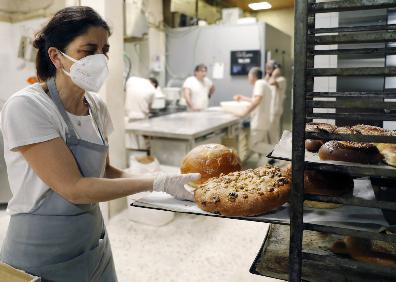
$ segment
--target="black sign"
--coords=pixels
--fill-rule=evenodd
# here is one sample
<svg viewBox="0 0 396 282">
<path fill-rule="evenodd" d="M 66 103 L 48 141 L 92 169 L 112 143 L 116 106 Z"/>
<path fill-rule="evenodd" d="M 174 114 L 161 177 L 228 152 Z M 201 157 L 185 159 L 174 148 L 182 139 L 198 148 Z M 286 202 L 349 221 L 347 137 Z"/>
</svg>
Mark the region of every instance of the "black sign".
<svg viewBox="0 0 396 282">
<path fill-rule="evenodd" d="M 260 50 L 243 50 L 239 51 L 231 51 L 231 75 L 247 75 L 249 71 L 252 67 L 260 67 L 261 65 L 261 54 Z"/>
</svg>

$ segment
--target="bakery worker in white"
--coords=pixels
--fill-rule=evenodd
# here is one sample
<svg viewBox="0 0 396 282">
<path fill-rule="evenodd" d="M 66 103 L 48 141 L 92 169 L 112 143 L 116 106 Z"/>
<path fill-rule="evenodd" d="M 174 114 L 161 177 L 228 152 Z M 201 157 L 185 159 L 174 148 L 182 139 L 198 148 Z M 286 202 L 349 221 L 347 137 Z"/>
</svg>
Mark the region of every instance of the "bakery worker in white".
<svg viewBox="0 0 396 282">
<path fill-rule="evenodd" d="M 98 203 L 144 191 L 164 191 L 180 199 L 192 199 L 191 193 L 184 189 L 184 185 L 199 177 L 199 174 L 159 174 L 151 176 L 132 176 L 110 164 L 107 139 L 113 128 L 110 116 L 105 104 L 99 96 L 88 91 L 98 91 L 108 75 L 107 56 L 109 49 L 108 39 L 110 32 L 109 26 L 92 8 L 81 6 L 65 8 L 57 12 L 36 36 L 33 44 L 38 50 L 36 61 L 37 75 L 40 81 L 17 92 L 8 99 L 3 108 L 1 122 L 4 141 L 4 154 L 12 196 L 7 209 L 11 216 L 6 235 L 2 245 L 0 260 L 14 267 L 41 277 L 42 281 L 73 282 L 97 281 L 110 282 L 117 281 L 110 244 Z M 109 93 L 110 97 L 120 93 Z"/>
<path fill-rule="evenodd" d="M 126 85 L 126 101 L 125 105 L 126 111 L 126 116 L 129 121 L 143 119 L 148 118 L 149 116 L 150 109 L 157 91 L 158 82 L 155 78 L 151 78 L 147 79 L 133 76 L 128 79 Z"/>
<path fill-rule="evenodd" d="M 239 95 L 234 96 L 234 100 L 239 101 L 247 101 L 251 103 L 243 112 L 234 112 L 237 116 L 244 117 L 250 114 L 251 118 L 250 125 L 251 129 L 250 134 L 250 149 L 255 152 L 260 154 L 265 154 L 269 153 L 271 141 L 269 137 L 270 124 L 271 88 L 266 80 L 262 79 L 263 75 L 262 70 L 257 67 L 254 67 L 249 70 L 248 76 L 248 80 L 251 85 L 253 85 L 253 89 L 252 96 L 250 97 Z"/>
<path fill-rule="evenodd" d="M 269 84 L 271 88 L 271 95 L 270 120 L 270 125 L 269 136 L 271 144 L 276 144 L 279 140 L 281 132 L 281 121 L 284 107 L 283 106 L 287 84 L 285 78 L 282 74 L 281 67 L 275 60 L 269 60 L 266 65 L 266 72 L 265 79 Z"/>
<path fill-rule="evenodd" d="M 126 85 L 126 98 L 125 105 L 126 113 L 125 122 L 127 123 L 145 119 L 148 119 L 149 117 L 150 110 L 156 95 L 158 95 L 158 82 L 155 78 L 151 78 L 147 79 L 133 76 L 128 79 Z M 126 148 L 132 149 L 143 150 L 147 150 L 149 147 L 149 143 L 147 139 L 141 135 L 138 135 L 128 132 L 126 134 L 125 144 Z"/>
<path fill-rule="evenodd" d="M 214 85 L 210 79 L 206 77 L 207 73 L 207 66 L 203 64 L 200 64 L 195 67 L 194 72 L 194 76 L 188 77 L 185 81 L 183 85 L 183 96 L 187 104 L 188 110 L 193 111 L 201 111 L 207 109 L 209 104 L 209 100 L 214 93 L 215 89 Z"/>
</svg>

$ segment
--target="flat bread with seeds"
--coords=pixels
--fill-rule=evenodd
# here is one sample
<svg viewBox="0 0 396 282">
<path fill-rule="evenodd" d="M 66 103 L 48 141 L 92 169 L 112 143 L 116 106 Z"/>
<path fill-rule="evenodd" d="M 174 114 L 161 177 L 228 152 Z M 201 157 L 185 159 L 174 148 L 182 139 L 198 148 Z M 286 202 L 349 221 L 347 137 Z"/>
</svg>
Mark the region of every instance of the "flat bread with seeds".
<svg viewBox="0 0 396 282">
<path fill-rule="evenodd" d="M 195 190 L 194 197 L 198 207 L 205 211 L 219 214 L 227 216 L 252 216 L 267 213 L 279 207 L 288 201 L 291 181 L 290 173 L 289 169 L 282 170 L 277 167 L 266 166 L 255 169 L 233 172 L 226 175 L 222 175 L 210 179 Z"/>
</svg>

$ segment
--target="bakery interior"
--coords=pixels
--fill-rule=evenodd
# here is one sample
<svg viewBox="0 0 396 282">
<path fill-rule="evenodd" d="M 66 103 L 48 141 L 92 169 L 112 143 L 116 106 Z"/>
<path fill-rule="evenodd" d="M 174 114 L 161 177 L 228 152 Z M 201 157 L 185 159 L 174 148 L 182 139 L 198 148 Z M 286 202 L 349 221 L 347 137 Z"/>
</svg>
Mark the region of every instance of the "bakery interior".
<svg viewBox="0 0 396 282">
<path fill-rule="evenodd" d="M 228 281 L 396 281 L 396 275 L 396 135 L 396 1 L 392 0 L 294 0 L 223 0 L 0 0 L 0 37 L 2 44 L 0 55 L 0 113 L 13 93 L 38 82 L 35 63 L 37 51 L 33 44 L 36 34 L 58 11 L 68 7 L 85 6 L 93 8 L 110 26 L 107 80 L 96 94 L 106 103 L 114 131 L 109 135 L 109 156 L 112 164 L 133 176 L 145 175 L 201 173 L 201 179 L 183 185 L 194 200 L 180 200 L 165 192 L 143 192 L 98 203 L 111 245 L 118 281 Z M 0 129 L 0 246 L 4 244 L 11 216 L 7 207 L 13 196 L 10 185 L 14 180 L 6 171 L 13 162 L 6 157 L 8 148 L 3 141 L 3 128 Z M 0 281 L 48 281 L 35 274 L 2 261 L 0 256 Z M 193 100 L 196 83 L 205 88 L 205 99 Z M 203 70 L 205 78 L 197 78 Z M 63 281 L 72 281 L 66 276 Z"/>
</svg>

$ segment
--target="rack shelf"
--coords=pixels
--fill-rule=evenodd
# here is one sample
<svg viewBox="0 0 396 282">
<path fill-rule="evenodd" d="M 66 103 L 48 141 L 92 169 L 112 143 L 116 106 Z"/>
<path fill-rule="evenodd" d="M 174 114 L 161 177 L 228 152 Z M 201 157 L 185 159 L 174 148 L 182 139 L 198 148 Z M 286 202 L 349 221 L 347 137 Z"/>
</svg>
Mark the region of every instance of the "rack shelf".
<svg viewBox="0 0 396 282">
<path fill-rule="evenodd" d="M 355 282 L 365 282 L 380 281 L 387 282 L 394 281 L 394 277 L 395 269 L 388 268 L 355 261 L 346 257 L 337 256 L 330 252 L 329 249 L 333 243 L 342 237 L 335 235 L 327 236 L 327 235 L 312 231 L 305 231 L 303 245 L 306 250 L 302 253 L 303 263 L 303 270 L 302 281 L 321 282 L 348 281 Z M 250 273 L 284 280 L 288 280 L 288 254 L 289 232 L 287 226 L 271 225 L 268 234 L 263 243 L 250 269 Z M 377 245 L 389 248 L 390 244 L 381 242 Z"/>
</svg>

